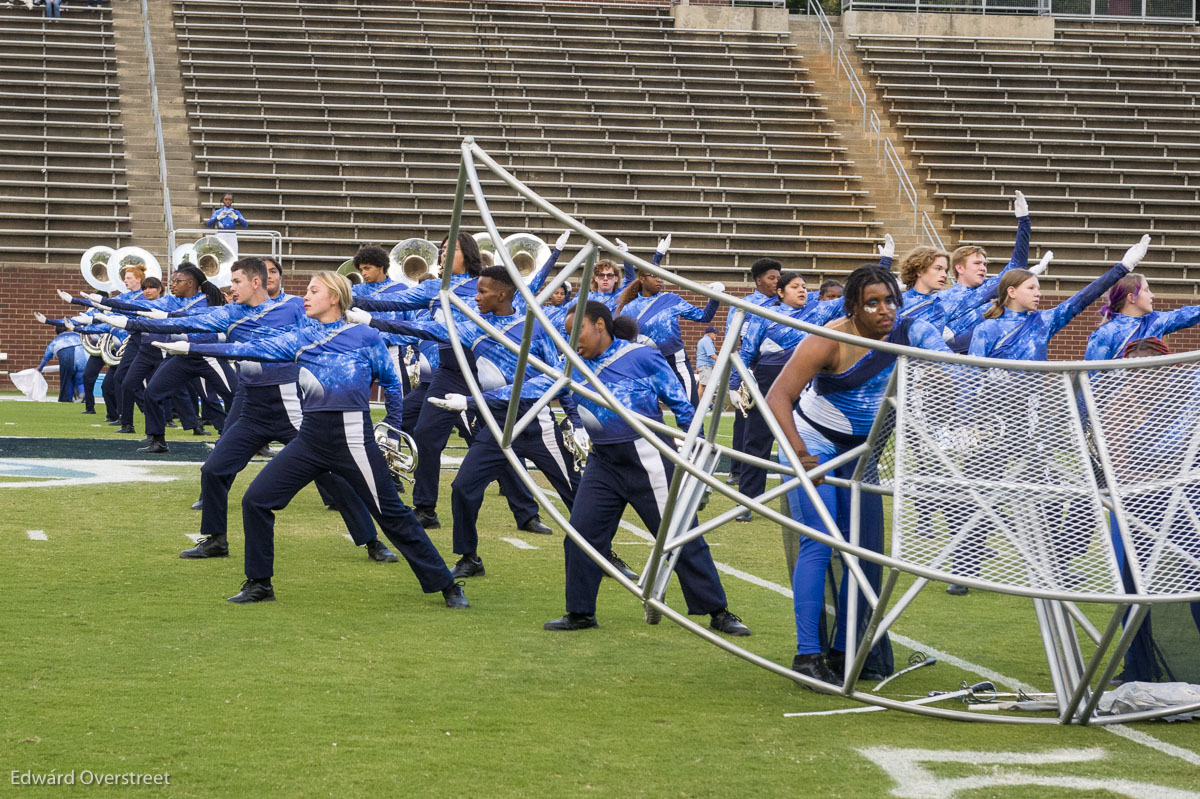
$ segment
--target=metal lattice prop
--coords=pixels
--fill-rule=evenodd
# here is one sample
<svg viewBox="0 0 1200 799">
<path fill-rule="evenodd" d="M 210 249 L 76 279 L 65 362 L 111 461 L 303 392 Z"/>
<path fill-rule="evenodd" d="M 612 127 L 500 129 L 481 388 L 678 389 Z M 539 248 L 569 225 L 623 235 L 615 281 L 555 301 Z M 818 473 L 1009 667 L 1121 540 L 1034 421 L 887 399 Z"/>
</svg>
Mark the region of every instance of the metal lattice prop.
<svg viewBox="0 0 1200 799">
<path fill-rule="evenodd" d="M 452 261 L 468 185 L 491 240 L 502 243 L 477 171 L 480 164 L 530 204 L 587 240 L 583 248 L 536 296 L 528 289 L 504 247 L 495 248 L 528 307 L 526 321 L 539 320 L 581 382 L 529 355 L 533 324 L 517 346 L 451 291 L 446 269 L 440 299 L 444 311 L 468 317 L 518 356 L 517 376 L 506 418 L 498 419 L 483 398 L 452 324 L 451 341 L 480 413 L 516 471 L 546 511 L 602 570 L 641 600 L 649 623 L 665 617 L 722 649 L 806 686 L 880 706 L 947 718 L 981 720 L 976 714 L 894 700 L 856 689 L 867 654 L 931 580 L 1031 598 L 1054 684 L 1058 717 L 988 716 L 986 720 L 1032 723 L 1115 723 L 1200 710 L 1200 705 L 1097 717 L 1100 689 L 1113 677 L 1147 610 L 1156 603 L 1200 601 L 1200 352 L 1115 363 L 1055 363 L 1002 361 L 929 352 L 882 342 L 870 342 L 797 321 L 672 274 L 627 252 L 544 200 L 466 139 L 445 260 Z M 840 551 L 853 586 L 847 613 L 854 618 L 859 591 L 869 605 L 869 622 L 847 640 L 844 685 L 839 688 L 795 673 L 696 624 L 663 600 L 680 547 L 731 522 L 744 508 Z M 564 337 L 539 307 L 567 280 L 578 276 L 583 306 L 597 256 L 603 251 L 677 286 L 730 305 L 731 325 L 690 428 L 682 431 L 632 414 L 615 399 L 575 352 L 583 314 Z M 867 441 L 808 473 L 714 443 L 731 371 L 737 371 L 777 442 L 782 462 L 798 462 L 735 346 L 748 313 L 808 332 L 889 352 L 898 356 L 888 392 Z M 510 444 L 563 387 L 607 406 L 675 465 L 675 471 L 651 555 L 637 582 L 628 580 L 582 538 L 514 454 Z M 892 497 L 892 528 L 887 552 L 858 546 L 857 513 L 844 530 L 827 513 L 812 482 L 818 475 L 835 486 Z M 757 496 L 747 496 L 712 476 L 722 455 L 779 474 L 781 481 Z M 809 496 L 824 529 L 815 529 L 776 511 L 773 501 L 795 490 Z M 555 385 L 521 417 L 518 404 L 526 366 L 555 378 Z M 697 524 L 692 523 L 706 490 L 722 493 L 738 506 Z M 1109 623 L 1099 631 L 1076 606 L 1076 602 L 1102 603 L 1113 608 Z M 875 592 L 862 571 L 862 559 L 883 567 L 881 589 Z M 900 574 L 916 576 L 909 590 L 892 599 Z M 1131 580 L 1123 581 L 1116 546 L 1127 554 Z M 835 468 L 857 464 L 849 481 L 831 476 Z M 1080 630 L 1095 644 L 1086 659 L 1078 637 Z"/>
</svg>

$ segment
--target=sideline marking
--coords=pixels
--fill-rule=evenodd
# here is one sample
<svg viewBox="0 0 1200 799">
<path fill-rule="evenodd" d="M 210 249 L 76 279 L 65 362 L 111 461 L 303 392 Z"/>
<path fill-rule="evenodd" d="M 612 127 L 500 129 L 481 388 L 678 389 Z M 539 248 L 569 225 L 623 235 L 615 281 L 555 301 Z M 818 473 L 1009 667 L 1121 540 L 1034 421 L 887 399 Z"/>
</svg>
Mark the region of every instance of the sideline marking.
<svg viewBox="0 0 1200 799">
<path fill-rule="evenodd" d="M 27 530 L 28 539 L 38 541 L 46 541 L 49 539 L 43 530 Z"/>
<path fill-rule="evenodd" d="M 997 684 L 1020 689 L 1029 692 L 1037 692 L 1036 687 L 942 651 L 923 643 L 889 630 L 889 634 L 893 640 L 908 648 L 921 651 L 942 661 L 986 678 Z M 1200 765 L 1200 754 L 1163 741 L 1143 732 L 1120 725 L 1108 724 L 1099 727 L 1106 731 L 1194 765 Z M 722 563 L 714 561 L 716 568 L 720 571 L 755 585 L 766 588 L 787 597 L 793 597 L 790 589 Z M 620 526 L 644 539 L 654 538 L 646 531 L 621 519 Z"/>
<path fill-rule="evenodd" d="M 1120 794 L 1135 799 L 1200 799 L 1200 794 L 1191 791 L 1160 785 L 1121 779 L 1045 774 L 1003 767 L 1009 766 L 1058 764 L 1094 762 L 1106 759 L 1108 753 L 1102 748 L 1078 749 L 1058 749 L 1041 752 L 1001 752 L 906 749 L 883 746 L 856 750 L 888 774 L 895 783 L 890 795 L 910 799 L 950 799 L 960 792 L 1003 786 L 1035 785 L 1084 791 Z M 982 766 L 990 772 L 961 777 L 938 777 L 919 763 L 950 763 Z"/>
<path fill-rule="evenodd" d="M 72 486 L 132 482 L 169 482 L 180 478 L 155 473 L 153 466 L 141 461 L 51 459 L 7 459 L 0 459 L 0 475 L 33 478 L 26 480 L 0 482 L 0 489 L 47 487 L 55 488 Z"/>
<path fill-rule="evenodd" d="M 198 544 L 203 537 L 201 534 L 195 533 L 184 533 L 185 537 L 193 542 L 193 543 Z"/>
<path fill-rule="evenodd" d="M 343 537 L 347 540 L 353 543 L 353 537 L 348 533 L 343 533 Z"/>
<path fill-rule="evenodd" d="M 500 540 L 504 541 L 519 549 L 528 550 L 534 550 L 539 548 L 526 542 L 518 538 L 502 537 Z"/>
</svg>

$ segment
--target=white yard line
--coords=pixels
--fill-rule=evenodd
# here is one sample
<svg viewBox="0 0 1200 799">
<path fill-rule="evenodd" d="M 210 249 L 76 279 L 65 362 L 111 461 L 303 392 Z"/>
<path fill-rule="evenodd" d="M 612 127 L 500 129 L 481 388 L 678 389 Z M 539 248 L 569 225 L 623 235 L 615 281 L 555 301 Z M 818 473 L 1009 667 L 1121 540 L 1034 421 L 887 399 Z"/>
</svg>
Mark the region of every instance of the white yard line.
<svg viewBox="0 0 1200 799">
<path fill-rule="evenodd" d="M 896 642 L 910 649 L 918 650 L 961 669 L 972 672 L 994 683 L 1030 692 L 1037 692 L 1035 687 L 1016 679 L 942 651 L 911 638 L 889 631 L 889 635 Z M 1101 729 L 1133 742 L 1146 746 L 1168 756 L 1180 759 L 1192 765 L 1200 765 L 1200 754 L 1158 739 L 1146 733 L 1121 725 L 1103 725 Z M 792 591 L 788 588 L 719 562 L 714 562 L 719 571 L 757 586 L 768 589 L 788 598 L 792 598 Z M 619 526 L 644 539 L 655 540 L 647 531 L 622 520 Z"/>
<path fill-rule="evenodd" d="M 185 537 L 192 541 L 194 543 L 199 543 L 204 536 L 200 534 L 196 533 L 184 533 Z"/>
<path fill-rule="evenodd" d="M 503 537 L 499 540 L 506 542 L 519 549 L 526 550 L 534 550 L 539 548 L 526 542 L 518 538 L 507 537 Z"/>
<path fill-rule="evenodd" d="M 38 541 L 46 541 L 49 539 L 43 530 L 27 530 L 28 539 Z"/>
</svg>

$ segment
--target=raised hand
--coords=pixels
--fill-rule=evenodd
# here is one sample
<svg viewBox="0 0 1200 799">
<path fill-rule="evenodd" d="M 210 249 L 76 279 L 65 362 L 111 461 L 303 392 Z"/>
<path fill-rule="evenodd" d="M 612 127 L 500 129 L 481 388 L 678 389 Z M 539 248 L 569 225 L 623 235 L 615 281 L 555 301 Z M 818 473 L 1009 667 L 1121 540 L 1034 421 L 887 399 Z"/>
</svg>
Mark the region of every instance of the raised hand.
<svg viewBox="0 0 1200 799">
<path fill-rule="evenodd" d="M 660 240 L 657 245 L 656 250 L 659 254 L 665 255 L 668 251 L 671 245 L 672 238 L 672 234 L 668 233 L 667 236 Z"/>
<path fill-rule="evenodd" d="M 1029 215 L 1028 205 L 1024 195 L 1020 190 L 1014 192 L 1013 208 L 1014 214 L 1018 219 Z"/>
<path fill-rule="evenodd" d="M 1035 265 L 1028 270 L 1035 275 L 1039 275 L 1043 274 L 1054 256 L 1053 251 L 1047 250 L 1043 255 L 1040 261 Z"/>
<path fill-rule="evenodd" d="M 1143 260 L 1147 253 L 1150 242 L 1150 234 L 1145 234 L 1138 243 L 1129 248 L 1121 260 L 1121 262 L 1127 269 L 1132 270 Z"/>
<path fill-rule="evenodd" d="M 895 250 L 895 243 L 891 234 L 885 234 L 883 244 L 879 246 L 879 255 L 883 258 L 894 258 Z"/>
<path fill-rule="evenodd" d="M 570 230 L 565 230 L 558 238 L 555 243 L 555 249 L 562 253 L 570 237 Z"/>
</svg>

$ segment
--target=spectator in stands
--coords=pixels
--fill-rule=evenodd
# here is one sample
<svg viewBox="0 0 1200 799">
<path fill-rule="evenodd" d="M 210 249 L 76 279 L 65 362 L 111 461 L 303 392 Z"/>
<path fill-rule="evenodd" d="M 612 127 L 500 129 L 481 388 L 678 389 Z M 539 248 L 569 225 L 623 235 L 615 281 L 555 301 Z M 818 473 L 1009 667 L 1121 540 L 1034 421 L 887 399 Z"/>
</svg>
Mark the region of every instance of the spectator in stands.
<svg viewBox="0 0 1200 799">
<path fill-rule="evenodd" d="M 819 289 L 818 301 L 824 301 L 837 299 L 843 297 L 844 289 L 843 284 L 834 279 L 830 279 L 823 282 Z"/>
<path fill-rule="evenodd" d="M 711 377 L 716 355 L 715 340 L 717 332 L 716 326 L 710 325 L 705 328 L 704 334 L 698 341 L 696 358 L 698 390 L 702 395 Z"/>
<path fill-rule="evenodd" d="M 216 209 L 205 224 L 206 227 L 222 230 L 233 230 L 239 226 L 249 228 L 248 222 L 242 214 L 233 207 L 233 194 L 226 193 L 222 199 L 222 206 Z"/>
<path fill-rule="evenodd" d="M 60 19 L 62 0 L 45 0 L 45 16 L 49 19 Z"/>
</svg>

